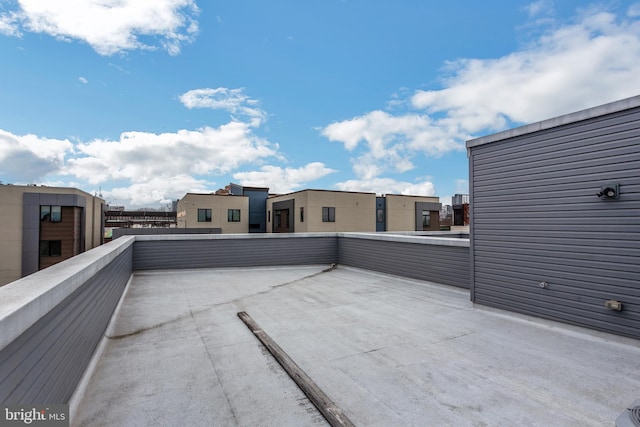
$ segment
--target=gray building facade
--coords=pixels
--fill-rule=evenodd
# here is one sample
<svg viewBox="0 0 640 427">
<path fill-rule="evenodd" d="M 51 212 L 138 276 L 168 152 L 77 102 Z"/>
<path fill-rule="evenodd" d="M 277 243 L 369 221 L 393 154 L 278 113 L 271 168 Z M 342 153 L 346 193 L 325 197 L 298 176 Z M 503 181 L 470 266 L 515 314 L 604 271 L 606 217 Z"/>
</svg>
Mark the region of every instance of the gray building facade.
<svg viewBox="0 0 640 427">
<path fill-rule="evenodd" d="M 623 335 L 640 338 L 640 96 L 631 98 L 468 141 L 471 202 L 470 227 L 471 299 L 476 303 Z"/>
</svg>

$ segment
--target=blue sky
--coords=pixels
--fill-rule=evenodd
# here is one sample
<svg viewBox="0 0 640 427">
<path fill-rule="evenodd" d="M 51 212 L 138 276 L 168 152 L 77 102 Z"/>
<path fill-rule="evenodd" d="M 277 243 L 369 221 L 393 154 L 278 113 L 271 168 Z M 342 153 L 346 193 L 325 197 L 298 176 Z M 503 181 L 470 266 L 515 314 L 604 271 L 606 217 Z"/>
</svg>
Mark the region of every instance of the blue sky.
<svg viewBox="0 0 640 427">
<path fill-rule="evenodd" d="M 454 193 L 468 193 L 468 164 L 464 143 L 468 139 L 640 94 L 640 2 L 536 1 L 433 2 L 421 0 L 230 1 L 176 0 L 0 0 L 0 182 L 75 187 L 91 193 L 100 192 L 108 203 L 132 208 L 161 207 L 189 192 L 212 192 L 232 182 L 249 186 L 269 187 L 276 194 L 309 188 L 439 196 L 447 204 Z"/>
</svg>

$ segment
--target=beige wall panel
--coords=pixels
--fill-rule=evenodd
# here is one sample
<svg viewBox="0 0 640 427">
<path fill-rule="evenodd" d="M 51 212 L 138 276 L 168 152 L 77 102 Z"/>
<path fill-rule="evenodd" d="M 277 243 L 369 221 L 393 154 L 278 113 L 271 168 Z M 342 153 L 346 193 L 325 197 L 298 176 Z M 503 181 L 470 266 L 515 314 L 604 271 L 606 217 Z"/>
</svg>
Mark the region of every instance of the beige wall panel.
<svg viewBox="0 0 640 427">
<path fill-rule="evenodd" d="M 345 232 L 349 231 L 358 232 L 375 232 L 375 194 L 371 193 L 356 193 L 321 191 L 309 191 L 308 198 L 308 213 L 305 211 L 305 219 L 308 218 L 308 230 L 318 232 Z M 335 222 L 322 222 L 322 207 L 335 207 Z"/>
<path fill-rule="evenodd" d="M 0 286 L 21 278 L 22 264 L 22 195 L 23 191 L 18 191 L 19 187 L 7 186 L 0 186 L 0 198 L 1 202 L 0 215 L 0 234 L 1 238 L 0 251 Z"/>
<path fill-rule="evenodd" d="M 177 203 L 177 223 L 179 228 L 220 228 L 223 234 L 236 233 L 248 233 L 248 228 L 249 213 L 248 210 L 249 202 L 248 197 L 242 196 L 215 195 L 209 194 L 187 194 Z M 212 218 L 211 222 L 198 222 L 198 209 L 211 209 L 212 213 Z M 228 222 L 228 209 L 240 209 L 240 222 Z"/>
<path fill-rule="evenodd" d="M 415 231 L 416 227 L 415 206 L 416 202 L 424 202 L 439 203 L 439 197 L 433 197 L 411 196 L 397 195 L 386 195 L 387 207 L 387 231 Z"/>
</svg>

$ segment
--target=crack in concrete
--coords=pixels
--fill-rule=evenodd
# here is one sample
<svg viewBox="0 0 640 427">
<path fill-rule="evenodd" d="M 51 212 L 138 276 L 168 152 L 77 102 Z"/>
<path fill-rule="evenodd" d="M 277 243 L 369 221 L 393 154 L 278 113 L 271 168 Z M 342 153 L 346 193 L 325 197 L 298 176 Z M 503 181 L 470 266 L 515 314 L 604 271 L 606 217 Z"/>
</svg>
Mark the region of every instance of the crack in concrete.
<svg viewBox="0 0 640 427">
<path fill-rule="evenodd" d="M 151 330 L 157 329 L 166 325 L 180 321 L 198 314 L 204 313 L 222 305 L 234 304 L 243 300 L 248 297 L 252 297 L 265 294 L 284 286 L 289 286 L 304 280 L 335 270 L 338 266 L 334 263 L 330 267 L 318 272 L 296 279 L 292 281 L 274 285 L 266 290 L 249 295 L 237 297 L 229 301 L 210 305 L 205 309 L 194 311 L 189 308 L 190 312 L 154 325 L 136 330 L 128 333 L 110 336 L 105 333 L 105 338 L 112 340 L 118 340 L 138 335 Z"/>
</svg>

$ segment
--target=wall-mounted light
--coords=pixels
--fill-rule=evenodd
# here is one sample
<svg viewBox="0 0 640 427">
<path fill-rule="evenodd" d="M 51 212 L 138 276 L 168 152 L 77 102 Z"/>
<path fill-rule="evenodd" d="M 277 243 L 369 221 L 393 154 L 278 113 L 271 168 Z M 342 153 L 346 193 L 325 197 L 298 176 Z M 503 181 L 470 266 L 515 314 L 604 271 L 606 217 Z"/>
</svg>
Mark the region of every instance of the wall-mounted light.
<svg viewBox="0 0 640 427">
<path fill-rule="evenodd" d="M 606 184 L 601 187 L 600 191 L 596 195 L 602 199 L 608 200 L 619 199 L 619 184 L 615 183 L 609 183 L 611 184 Z"/>
<path fill-rule="evenodd" d="M 606 308 L 608 308 L 617 311 L 622 311 L 623 306 L 621 302 L 616 300 L 606 300 L 604 304 Z"/>
</svg>

